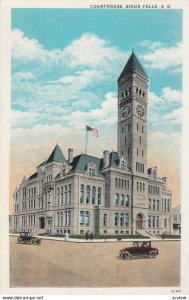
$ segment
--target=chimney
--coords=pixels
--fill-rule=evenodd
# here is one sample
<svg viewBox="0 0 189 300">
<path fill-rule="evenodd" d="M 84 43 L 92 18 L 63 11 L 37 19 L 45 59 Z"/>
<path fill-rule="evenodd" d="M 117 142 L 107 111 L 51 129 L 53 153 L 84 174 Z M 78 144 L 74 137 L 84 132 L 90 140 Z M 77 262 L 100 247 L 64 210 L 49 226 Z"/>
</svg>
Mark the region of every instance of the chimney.
<svg viewBox="0 0 189 300">
<path fill-rule="evenodd" d="M 71 163 L 73 160 L 73 150 L 74 149 L 70 148 L 68 150 L 68 163 Z"/>
<path fill-rule="evenodd" d="M 110 154 L 108 150 L 104 150 L 106 151 L 103 151 L 103 167 L 106 168 L 109 166 L 110 162 Z"/>
</svg>

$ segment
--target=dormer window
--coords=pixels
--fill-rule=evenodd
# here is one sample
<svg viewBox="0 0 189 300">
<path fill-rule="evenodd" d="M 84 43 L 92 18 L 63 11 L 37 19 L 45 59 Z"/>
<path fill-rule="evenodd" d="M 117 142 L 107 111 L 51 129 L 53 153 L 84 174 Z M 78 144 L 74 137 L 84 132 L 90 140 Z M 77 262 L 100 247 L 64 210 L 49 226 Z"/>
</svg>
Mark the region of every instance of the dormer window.
<svg viewBox="0 0 189 300">
<path fill-rule="evenodd" d="M 93 163 L 89 163 L 87 166 L 87 174 L 90 176 L 96 176 L 97 172 L 97 168 L 95 164 Z"/>
</svg>

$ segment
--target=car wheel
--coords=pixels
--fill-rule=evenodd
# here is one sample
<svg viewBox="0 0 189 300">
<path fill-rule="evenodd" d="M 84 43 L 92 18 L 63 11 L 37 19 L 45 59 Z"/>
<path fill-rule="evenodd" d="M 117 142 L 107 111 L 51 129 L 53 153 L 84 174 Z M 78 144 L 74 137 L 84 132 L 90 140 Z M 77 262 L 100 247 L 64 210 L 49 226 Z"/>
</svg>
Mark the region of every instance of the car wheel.
<svg viewBox="0 0 189 300">
<path fill-rule="evenodd" d="M 35 240 L 33 238 L 31 241 L 32 246 L 35 242 Z"/>
<path fill-rule="evenodd" d="M 121 257 L 123 260 L 128 259 L 129 259 L 131 255 L 130 254 L 128 251 L 124 251 L 121 255 Z"/>
<path fill-rule="evenodd" d="M 21 242 L 21 238 L 19 238 L 21 237 L 17 238 L 17 242 L 20 243 Z"/>
<path fill-rule="evenodd" d="M 149 254 L 150 258 L 155 258 L 157 254 L 156 253 L 155 251 L 151 251 Z"/>
</svg>

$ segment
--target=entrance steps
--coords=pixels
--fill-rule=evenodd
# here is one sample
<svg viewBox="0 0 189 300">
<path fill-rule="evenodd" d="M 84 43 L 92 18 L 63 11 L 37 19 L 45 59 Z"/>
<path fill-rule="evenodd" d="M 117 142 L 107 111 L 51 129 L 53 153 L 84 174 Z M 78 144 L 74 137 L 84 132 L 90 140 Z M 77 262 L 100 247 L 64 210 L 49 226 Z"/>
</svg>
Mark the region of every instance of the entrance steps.
<svg viewBox="0 0 189 300">
<path fill-rule="evenodd" d="M 139 229 L 141 230 L 136 230 L 136 234 L 137 233 L 145 237 L 147 237 L 152 240 L 162 239 L 160 237 L 155 235 L 148 231 L 144 229 Z"/>
</svg>

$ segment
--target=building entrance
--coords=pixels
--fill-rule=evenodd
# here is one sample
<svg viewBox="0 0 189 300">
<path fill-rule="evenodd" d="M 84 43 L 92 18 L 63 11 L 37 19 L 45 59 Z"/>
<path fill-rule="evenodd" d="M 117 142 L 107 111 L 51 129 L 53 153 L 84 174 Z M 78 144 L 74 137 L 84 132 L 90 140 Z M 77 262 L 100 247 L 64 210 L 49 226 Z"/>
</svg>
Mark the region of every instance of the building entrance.
<svg viewBox="0 0 189 300">
<path fill-rule="evenodd" d="M 138 214 L 136 218 L 136 229 L 142 229 L 143 227 L 143 218 L 142 214 Z"/>
<path fill-rule="evenodd" d="M 40 217 L 39 220 L 39 229 L 45 229 L 45 218 L 44 217 Z"/>
</svg>

